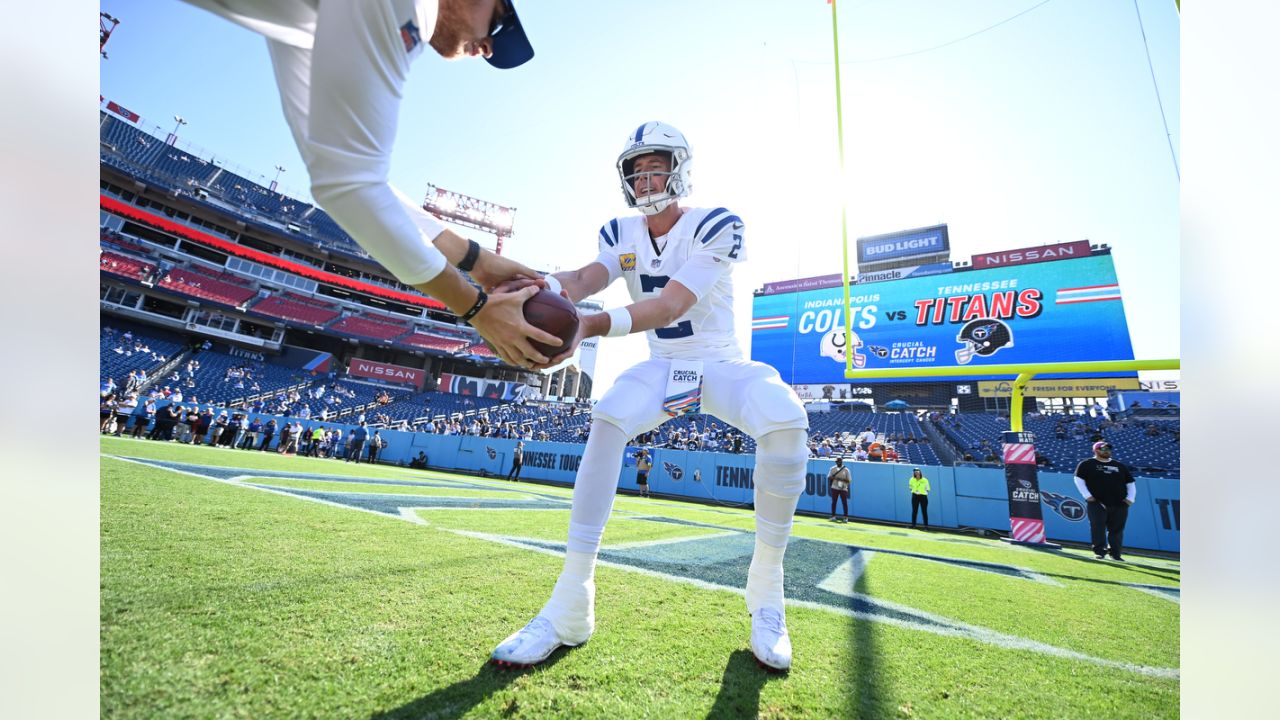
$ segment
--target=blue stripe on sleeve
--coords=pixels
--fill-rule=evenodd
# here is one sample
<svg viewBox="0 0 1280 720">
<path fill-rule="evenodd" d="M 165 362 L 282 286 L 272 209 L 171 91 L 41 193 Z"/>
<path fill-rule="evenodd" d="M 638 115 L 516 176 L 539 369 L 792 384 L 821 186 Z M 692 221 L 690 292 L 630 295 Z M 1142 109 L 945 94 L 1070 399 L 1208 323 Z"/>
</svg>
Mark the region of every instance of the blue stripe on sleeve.
<svg viewBox="0 0 1280 720">
<path fill-rule="evenodd" d="M 695 229 L 694 237 L 699 239 L 702 230 L 708 223 L 717 218 L 722 214 L 728 212 L 726 208 L 720 207 L 722 208 L 717 208 L 708 213 Z"/>
<path fill-rule="evenodd" d="M 722 219 L 711 228 L 701 241 L 704 245 L 717 235 L 726 226 L 732 223 L 741 223 L 740 217 L 734 215 L 729 215 Z"/>
</svg>

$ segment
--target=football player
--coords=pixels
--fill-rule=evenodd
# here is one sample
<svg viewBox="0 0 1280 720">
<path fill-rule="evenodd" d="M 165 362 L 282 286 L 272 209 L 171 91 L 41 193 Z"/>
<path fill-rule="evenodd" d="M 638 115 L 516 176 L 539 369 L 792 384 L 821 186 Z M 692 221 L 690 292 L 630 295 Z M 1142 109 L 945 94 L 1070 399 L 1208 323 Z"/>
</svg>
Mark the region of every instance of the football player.
<svg viewBox="0 0 1280 720">
<path fill-rule="evenodd" d="M 729 209 L 682 208 L 678 199 L 689 194 L 692 154 L 681 132 L 662 122 L 647 122 L 630 132 L 617 164 L 626 203 L 641 214 L 609 220 L 600 230 L 597 259 L 580 269 L 548 276 L 548 285 L 575 301 L 595 294 L 616 280 L 624 280 L 633 303 L 583 318 L 575 344 L 552 363 L 568 357 L 581 338 L 646 332 L 652 356 L 623 373 L 593 409 L 593 423 L 575 483 L 564 567 L 546 605 L 529 624 L 503 641 L 491 655 L 499 663 L 526 666 L 544 661 L 558 647 L 584 643 L 594 631 L 594 571 L 601 538 L 612 507 L 627 439 L 655 428 L 672 416 L 701 409 L 747 432 L 757 440 L 755 487 L 756 540 L 746 587 L 746 606 L 753 619 L 749 646 L 762 665 L 779 671 L 789 669 L 793 652 L 786 627 L 783 591 L 783 560 L 799 495 L 805 486 L 807 415 L 797 396 L 772 367 L 745 359 L 734 334 L 732 268 L 745 259 L 744 222 Z"/>
<path fill-rule="evenodd" d="M 489 295 L 468 283 L 452 263 L 487 290 L 512 277 L 536 278 L 532 269 L 486 250 L 449 230 L 388 183 L 390 153 L 395 137 L 402 91 L 410 65 L 428 45 L 445 59 L 481 56 L 498 69 L 514 68 L 531 59 L 534 53 L 511 0 L 372 0 L 329 2 L 314 0 L 185 0 L 266 37 L 286 120 L 310 175 L 312 194 L 320 206 L 376 260 L 401 281 L 438 300 L 465 321 L 469 321 L 507 363 L 524 367 L 546 360 L 528 338 L 558 346 L 561 340 L 525 322 L 522 311 L 524 301 L 540 290 L 532 284 L 515 293 Z"/>
</svg>

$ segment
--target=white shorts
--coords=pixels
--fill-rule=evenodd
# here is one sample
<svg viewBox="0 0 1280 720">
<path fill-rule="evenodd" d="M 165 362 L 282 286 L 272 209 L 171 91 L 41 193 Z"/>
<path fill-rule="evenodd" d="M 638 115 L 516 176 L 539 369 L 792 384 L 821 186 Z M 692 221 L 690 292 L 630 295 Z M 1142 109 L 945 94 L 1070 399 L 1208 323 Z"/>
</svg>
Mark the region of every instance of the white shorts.
<svg viewBox="0 0 1280 720">
<path fill-rule="evenodd" d="M 793 390 L 782 381 L 777 371 L 769 365 L 747 360 L 717 360 L 705 362 L 701 411 L 719 418 L 757 439 L 773 431 L 784 429 L 808 430 L 808 419 L 804 407 Z M 662 409 L 670 363 L 669 359 L 651 358 L 626 370 L 593 409 L 593 418 L 604 420 L 619 427 L 629 438 L 650 430 L 672 418 Z"/>
</svg>

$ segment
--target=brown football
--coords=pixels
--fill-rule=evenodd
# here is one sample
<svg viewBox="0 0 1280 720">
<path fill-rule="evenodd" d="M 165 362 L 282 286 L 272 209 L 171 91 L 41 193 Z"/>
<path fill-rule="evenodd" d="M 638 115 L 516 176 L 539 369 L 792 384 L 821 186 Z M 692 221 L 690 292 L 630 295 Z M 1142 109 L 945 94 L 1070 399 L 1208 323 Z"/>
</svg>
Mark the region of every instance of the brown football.
<svg viewBox="0 0 1280 720">
<path fill-rule="evenodd" d="M 553 357 L 568 349 L 578 329 L 580 320 L 577 310 L 573 304 L 562 296 L 547 289 L 543 289 L 524 303 L 523 314 L 526 321 L 538 328 L 557 336 L 563 340 L 559 346 L 552 346 L 535 341 L 532 342 L 534 348 L 548 357 Z"/>
</svg>

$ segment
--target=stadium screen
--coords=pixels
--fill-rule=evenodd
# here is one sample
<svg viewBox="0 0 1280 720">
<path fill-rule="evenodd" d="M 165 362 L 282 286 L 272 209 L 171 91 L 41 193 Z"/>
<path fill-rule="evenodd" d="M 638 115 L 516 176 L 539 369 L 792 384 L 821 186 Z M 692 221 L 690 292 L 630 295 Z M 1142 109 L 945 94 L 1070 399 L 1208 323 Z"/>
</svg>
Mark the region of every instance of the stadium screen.
<svg viewBox="0 0 1280 720">
<path fill-rule="evenodd" d="M 789 384 L 846 382 L 844 352 L 853 352 L 855 368 L 921 368 L 1134 359 L 1112 256 L 1106 255 L 855 285 L 850 286 L 851 333 L 844 337 L 843 289 L 838 287 L 754 297 L 751 348 L 751 359 L 773 365 Z M 1090 373 L 1094 376 L 1127 376 L 1133 373 Z M 998 376 L 955 377 L 970 380 Z"/>
</svg>

